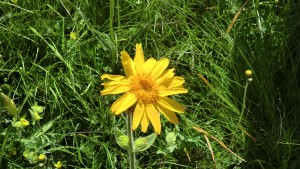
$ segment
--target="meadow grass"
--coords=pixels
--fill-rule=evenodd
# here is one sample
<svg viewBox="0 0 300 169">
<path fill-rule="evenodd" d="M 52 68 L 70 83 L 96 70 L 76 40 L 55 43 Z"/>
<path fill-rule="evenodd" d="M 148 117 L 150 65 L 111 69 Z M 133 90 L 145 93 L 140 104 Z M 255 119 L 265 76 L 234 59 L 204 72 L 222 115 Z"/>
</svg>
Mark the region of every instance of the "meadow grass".
<svg viewBox="0 0 300 169">
<path fill-rule="evenodd" d="M 176 127 L 165 119 L 162 120 L 162 132 L 152 147 L 146 151 L 137 154 L 138 168 L 297 168 L 299 164 L 299 97 L 299 37 L 300 33 L 299 2 L 289 1 L 263 1 L 249 0 L 242 9 L 242 5 L 247 1 L 221 0 L 210 1 L 154 0 L 149 1 L 133 0 L 57 1 L 13 1 L 5 0 L 0 2 L 0 92 L 12 98 L 19 108 L 18 115 L 29 120 L 32 124 L 21 130 L 12 126 L 13 117 L 8 114 L 1 101 L 0 136 L 0 168 L 51 168 L 60 160 L 65 168 L 128 168 L 126 151 L 119 148 L 115 141 L 113 127 L 125 128 L 125 115 L 115 116 L 108 109 L 118 96 L 100 96 L 101 84 L 100 78 L 101 74 L 124 74 L 120 60 L 120 51 L 125 50 L 133 57 L 135 43 L 142 43 L 146 58 L 153 57 L 157 59 L 165 57 L 171 60 L 169 67 L 175 67 L 177 75 L 184 76 L 189 94 L 173 97 L 185 106 L 186 112 L 180 115 L 180 123 Z M 41 120 L 33 125 L 29 110 L 35 103 L 45 107 Z M 167 133 L 176 132 L 177 139 L 175 146 L 168 146 L 165 140 Z M 247 79 L 243 72 L 248 69 L 253 70 L 253 80 L 248 86 L 245 99 L 244 94 Z M 40 154 L 46 154 L 47 160 L 41 160 L 36 157 Z M 135 131 L 135 136 L 145 136 L 139 129 Z M 76 38 L 69 35 L 73 32 Z"/>
</svg>

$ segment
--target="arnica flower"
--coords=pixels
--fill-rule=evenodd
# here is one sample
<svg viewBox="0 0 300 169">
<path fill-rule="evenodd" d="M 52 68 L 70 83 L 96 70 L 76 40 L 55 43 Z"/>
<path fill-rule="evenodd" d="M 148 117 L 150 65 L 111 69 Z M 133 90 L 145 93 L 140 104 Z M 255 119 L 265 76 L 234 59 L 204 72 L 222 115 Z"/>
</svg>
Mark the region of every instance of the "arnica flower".
<svg viewBox="0 0 300 169">
<path fill-rule="evenodd" d="M 247 70 L 246 69 L 245 74 L 249 83 L 250 82 L 253 80 L 252 75 L 252 71 L 251 70 Z"/>
<path fill-rule="evenodd" d="M 245 74 L 247 77 L 251 77 L 252 75 L 252 71 L 251 70 L 247 70 L 246 69 Z"/>
<path fill-rule="evenodd" d="M 166 58 L 158 60 L 151 58 L 145 61 L 142 46 L 141 44 L 136 45 L 135 57 L 133 61 L 125 50 L 121 52 L 121 59 L 124 70 L 126 76 L 103 74 L 100 79 L 108 79 L 112 81 L 100 84 L 104 86 L 103 92 L 101 90 L 101 95 L 126 93 L 113 103 L 110 109 L 116 116 L 132 107 L 133 108 L 133 118 L 132 127 L 134 131 L 141 123 L 141 128 L 142 132 L 146 132 L 150 121 L 156 133 L 160 134 L 161 130 L 160 113 L 161 113 L 171 122 L 178 125 L 178 118 L 174 112 L 183 113 L 184 111 L 184 107 L 176 101 L 169 98 L 168 96 L 188 92 L 188 90 L 183 88 L 184 78 L 178 76 L 174 76 L 174 69 L 166 69 L 170 61 Z"/>
</svg>

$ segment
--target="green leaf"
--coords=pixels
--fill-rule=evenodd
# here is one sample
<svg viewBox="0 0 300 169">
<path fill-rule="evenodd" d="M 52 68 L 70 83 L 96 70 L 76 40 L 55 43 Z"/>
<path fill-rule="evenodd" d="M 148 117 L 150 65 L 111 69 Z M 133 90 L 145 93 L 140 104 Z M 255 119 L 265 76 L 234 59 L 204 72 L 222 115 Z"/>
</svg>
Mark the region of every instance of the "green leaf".
<svg viewBox="0 0 300 169">
<path fill-rule="evenodd" d="M 32 111 L 38 113 L 42 113 L 44 111 L 45 107 L 43 106 L 41 106 L 37 105 L 36 101 L 33 106 L 31 106 Z"/>
<path fill-rule="evenodd" d="M 175 145 L 176 139 L 176 133 L 175 132 L 172 132 L 168 133 L 166 137 L 166 141 L 168 146 L 172 146 Z"/>
<path fill-rule="evenodd" d="M 118 145 L 123 148 L 123 149 L 128 150 L 129 144 L 129 139 L 127 135 L 126 135 L 120 130 L 116 127 L 114 128 L 115 134 L 115 139 Z"/>
<path fill-rule="evenodd" d="M 157 135 L 158 134 L 154 133 L 145 137 L 141 137 L 136 140 L 135 141 L 134 143 L 135 149 L 134 148 L 135 152 L 139 152 L 147 150 L 148 148 L 152 146 L 156 139 Z"/>
<path fill-rule="evenodd" d="M 121 131 L 121 130 L 116 127 L 114 129 L 115 137 L 116 139 L 122 135 L 125 135 L 125 133 Z"/>
<path fill-rule="evenodd" d="M 124 149 L 126 149 L 126 151 L 129 147 L 129 139 L 127 135 L 123 135 L 119 137 L 118 137 L 117 141 L 118 145 Z"/>
</svg>

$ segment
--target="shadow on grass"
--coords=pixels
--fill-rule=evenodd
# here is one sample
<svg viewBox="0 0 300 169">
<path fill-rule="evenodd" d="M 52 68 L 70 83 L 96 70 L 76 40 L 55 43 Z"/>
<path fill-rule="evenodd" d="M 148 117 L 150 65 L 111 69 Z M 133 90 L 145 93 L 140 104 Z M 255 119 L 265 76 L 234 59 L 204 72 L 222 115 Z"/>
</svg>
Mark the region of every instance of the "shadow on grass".
<svg viewBox="0 0 300 169">
<path fill-rule="evenodd" d="M 239 29 L 248 29 L 237 36 L 236 43 L 236 51 L 235 57 L 236 69 L 241 72 L 251 68 L 254 73 L 254 81 L 249 87 L 249 91 L 247 97 L 247 107 L 244 125 L 248 127 L 248 132 L 258 140 L 256 142 L 246 137 L 245 157 L 248 162 L 243 165 L 243 168 L 266 168 L 295 169 L 300 166 L 299 143 L 300 138 L 299 127 L 300 108 L 299 103 L 300 97 L 299 86 L 300 70 L 299 72 L 300 54 L 300 2 L 281 2 L 266 7 L 260 4 L 253 5 L 258 15 L 250 15 L 250 10 L 243 15 L 242 21 L 245 27 Z M 236 93 L 237 98 L 241 98 L 243 89 Z"/>
</svg>

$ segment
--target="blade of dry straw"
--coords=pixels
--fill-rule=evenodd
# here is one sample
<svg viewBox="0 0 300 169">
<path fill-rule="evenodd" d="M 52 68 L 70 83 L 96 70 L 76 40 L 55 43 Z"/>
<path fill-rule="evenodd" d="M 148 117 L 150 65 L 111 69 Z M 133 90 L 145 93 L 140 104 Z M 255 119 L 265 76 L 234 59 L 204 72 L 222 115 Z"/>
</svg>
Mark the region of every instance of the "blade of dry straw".
<svg viewBox="0 0 300 169">
<path fill-rule="evenodd" d="M 205 135 L 204 136 L 205 140 L 206 139 L 208 146 L 209 149 L 211 153 L 214 164 L 216 169 L 217 169 L 217 165 L 214 154 L 211 144 L 208 137 Z"/>
<path fill-rule="evenodd" d="M 199 78 L 203 80 L 206 85 L 211 89 L 214 89 L 213 85 L 205 78 L 203 77 L 204 76 L 199 73 L 197 74 Z"/>
<path fill-rule="evenodd" d="M 239 10 L 234 17 L 228 27 L 226 31 L 226 33 L 230 33 L 229 32 L 232 28 L 240 14 L 242 10 L 248 2 L 250 0 L 246 0 L 246 1 Z"/>
<path fill-rule="evenodd" d="M 218 142 L 222 147 L 238 158 L 243 161 L 246 162 L 246 160 L 242 158 L 235 153 L 231 150 L 222 142 L 213 136 L 209 134 L 209 133 L 202 129 L 197 127 L 194 127 L 192 128 L 201 133 L 202 133 L 207 136 Z"/>
<path fill-rule="evenodd" d="M 257 142 L 257 139 L 255 138 L 246 131 L 242 126 L 238 126 L 239 129 L 243 132 L 254 141 Z"/>
</svg>

